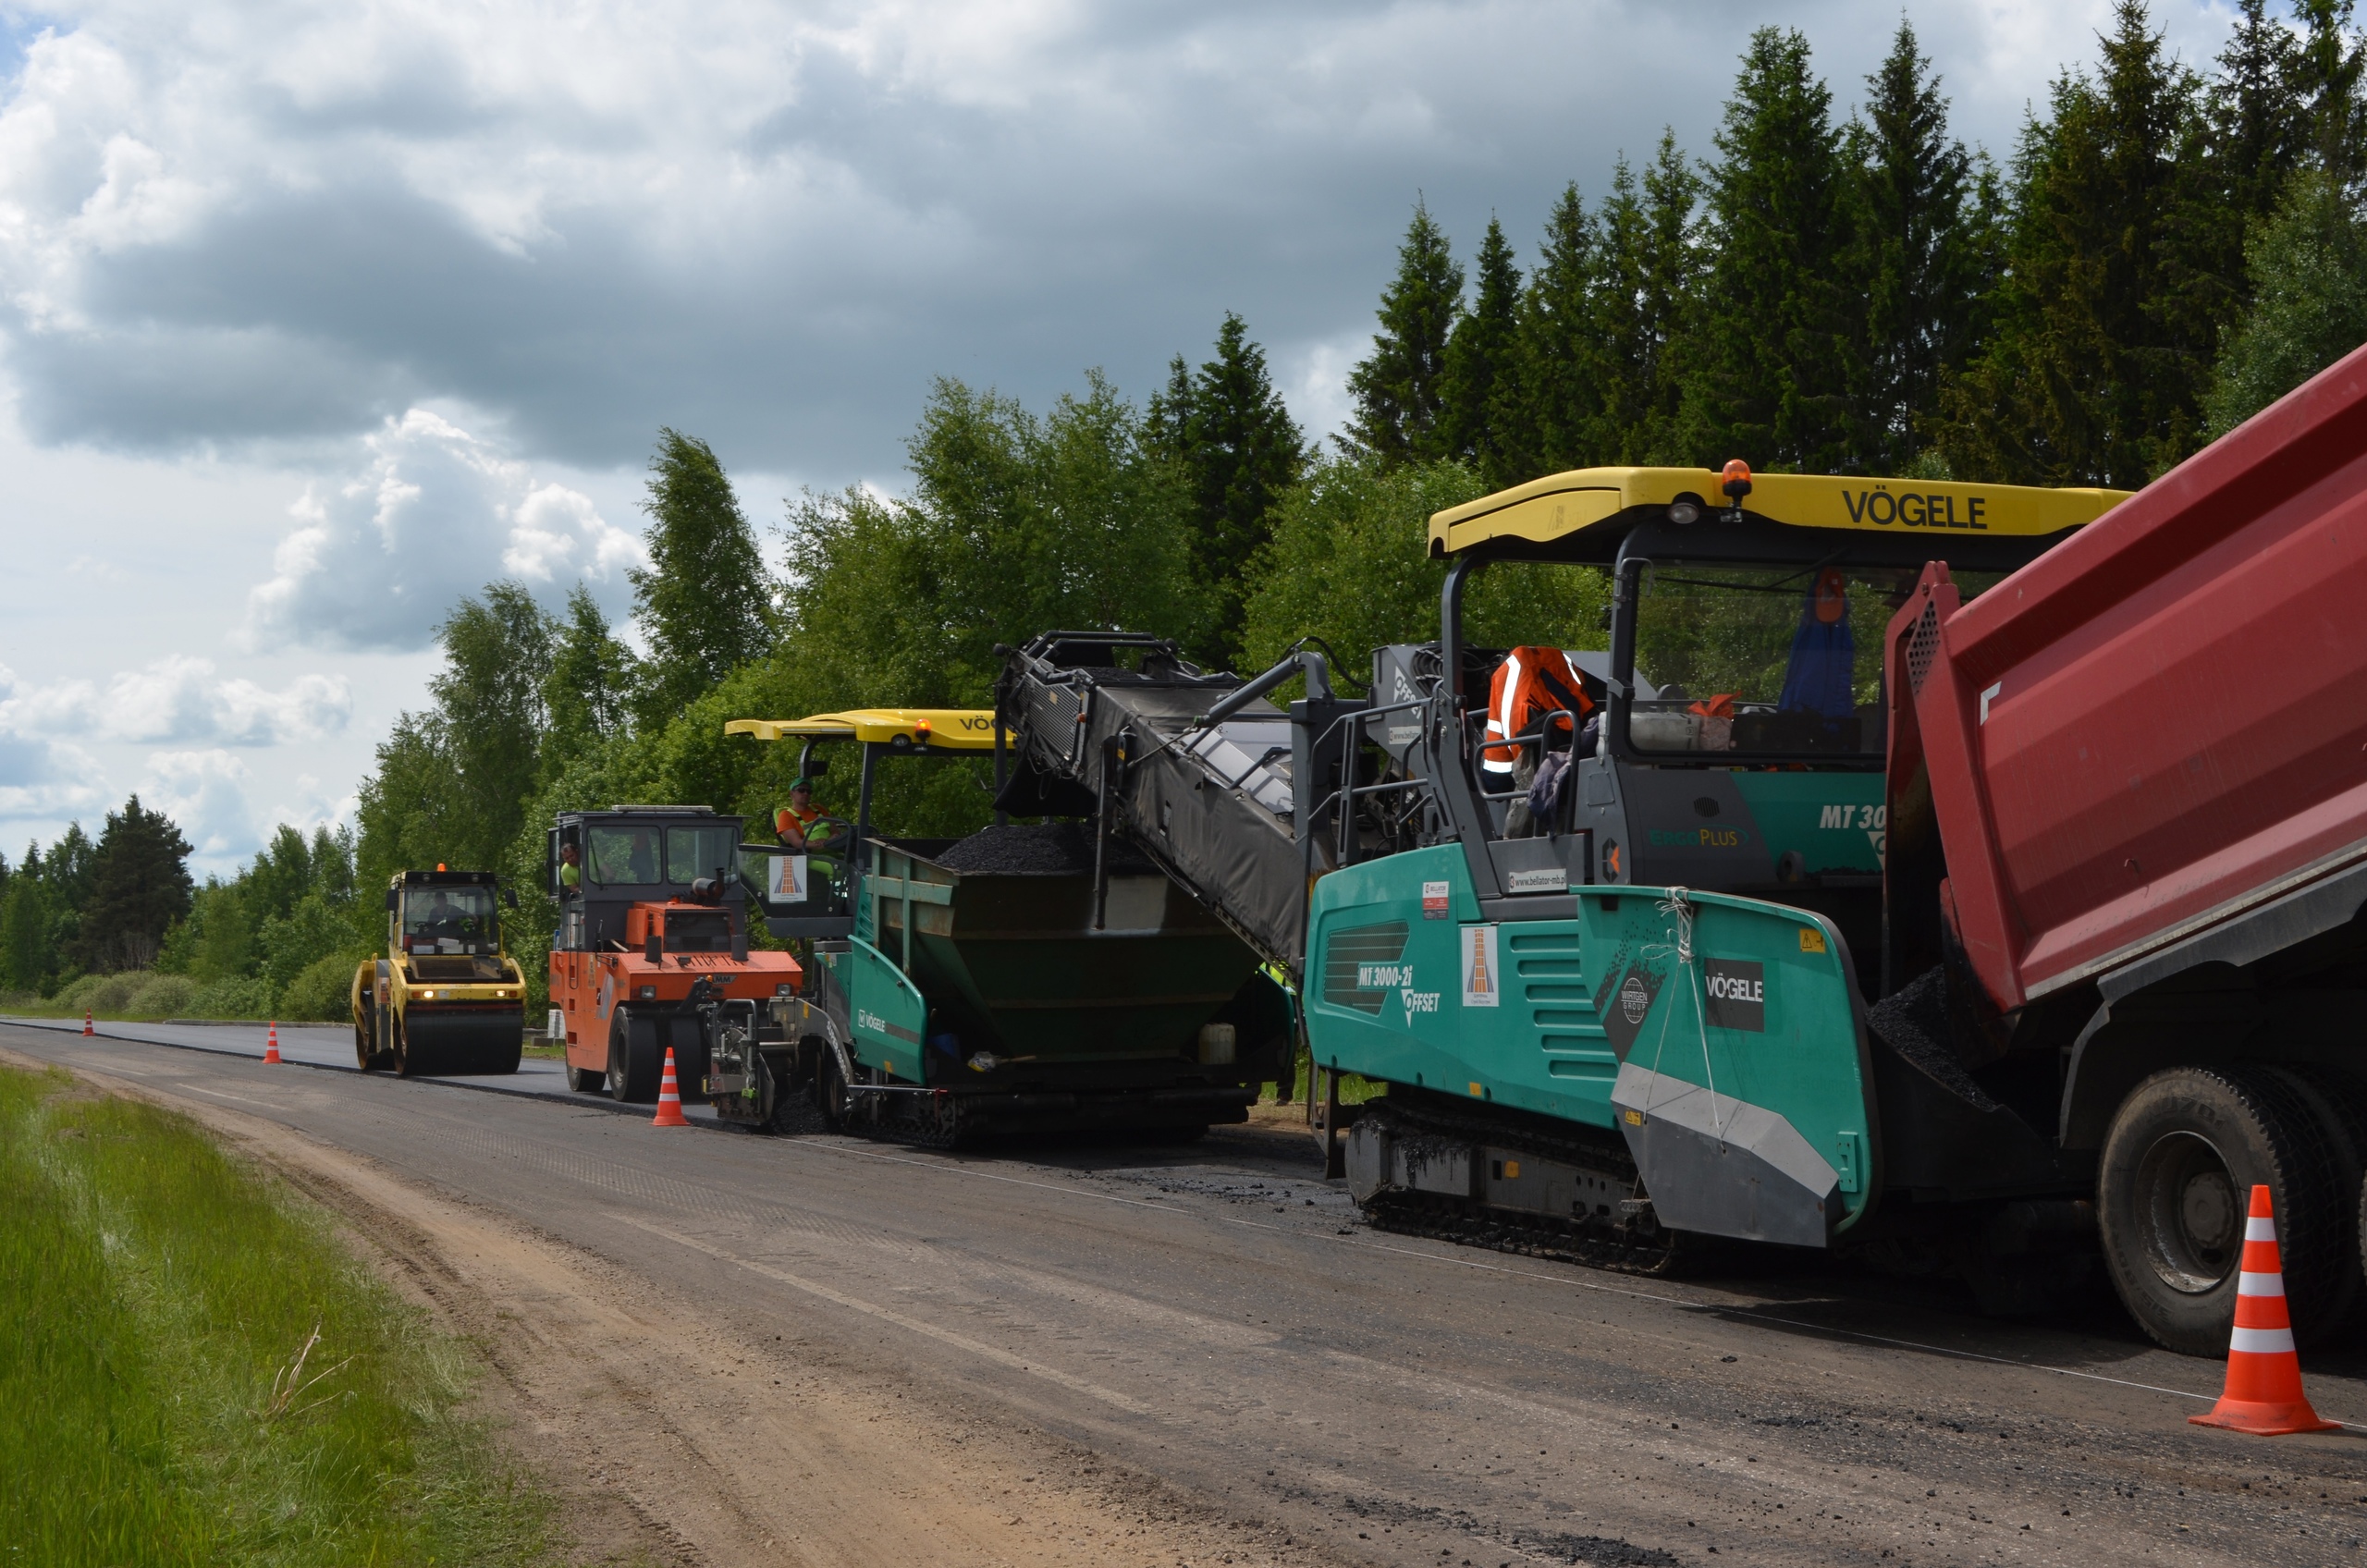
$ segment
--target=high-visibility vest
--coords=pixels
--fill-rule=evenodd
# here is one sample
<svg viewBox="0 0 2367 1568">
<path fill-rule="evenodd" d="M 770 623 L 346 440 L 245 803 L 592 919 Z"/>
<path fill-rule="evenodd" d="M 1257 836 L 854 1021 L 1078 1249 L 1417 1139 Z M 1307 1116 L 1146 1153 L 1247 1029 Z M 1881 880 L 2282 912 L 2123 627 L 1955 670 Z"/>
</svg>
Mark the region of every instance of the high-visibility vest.
<svg viewBox="0 0 2367 1568">
<path fill-rule="evenodd" d="M 810 805 L 802 812 L 793 806 L 785 804 L 778 809 L 776 815 L 776 834 L 785 840 L 793 824 L 802 834 L 824 815 L 817 809 Z"/>
<path fill-rule="evenodd" d="M 1486 740 L 1501 742 L 1531 732 L 1545 715 L 1565 711 L 1581 723 L 1596 707 L 1584 690 L 1580 675 L 1563 649 L 1526 645 L 1512 650 L 1491 677 Z M 1483 765 L 1492 772 L 1510 772 L 1518 756 L 1519 745 L 1502 742 L 1483 747 Z"/>
</svg>

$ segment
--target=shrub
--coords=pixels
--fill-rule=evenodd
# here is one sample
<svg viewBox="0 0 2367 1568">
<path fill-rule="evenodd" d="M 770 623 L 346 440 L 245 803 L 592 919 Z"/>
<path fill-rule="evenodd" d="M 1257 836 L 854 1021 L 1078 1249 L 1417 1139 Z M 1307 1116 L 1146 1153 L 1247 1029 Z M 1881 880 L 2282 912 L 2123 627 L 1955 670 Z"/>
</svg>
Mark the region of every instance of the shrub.
<svg viewBox="0 0 2367 1568">
<path fill-rule="evenodd" d="M 269 1016 L 273 999 L 268 983 L 257 977 L 236 977 L 218 980 L 201 986 L 190 1000 L 189 1016 L 212 1019 L 261 1020 Z"/>
<path fill-rule="evenodd" d="M 332 954 L 309 964 L 291 980 L 278 999 L 278 1017 L 291 1021 L 342 1022 L 350 1016 L 350 990 L 359 959 L 350 954 Z"/>
<path fill-rule="evenodd" d="M 131 1017 L 159 1019 L 188 1016 L 198 989 L 196 983 L 183 975 L 148 973 L 141 975 L 120 1011 Z"/>
</svg>

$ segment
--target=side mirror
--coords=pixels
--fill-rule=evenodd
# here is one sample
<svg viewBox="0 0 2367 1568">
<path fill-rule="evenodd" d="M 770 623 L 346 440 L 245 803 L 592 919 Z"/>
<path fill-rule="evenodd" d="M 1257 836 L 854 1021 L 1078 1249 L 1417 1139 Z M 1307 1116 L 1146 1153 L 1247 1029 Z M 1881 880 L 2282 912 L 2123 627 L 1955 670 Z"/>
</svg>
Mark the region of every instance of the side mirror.
<svg viewBox="0 0 2367 1568">
<path fill-rule="evenodd" d="M 645 937 L 644 957 L 648 963 L 660 964 L 663 961 L 662 935 L 657 929 L 651 929 Z"/>
<path fill-rule="evenodd" d="M 386 894 L 385 906 L 387 913 L 394 913 L 399 909 L 399 894 L 397 888 L 389 888 Z"/>
<path fill-rule="evenodd" d="M 507 907 L 514 911 L 520 908 L 519 897 L 514 888 L 505 887 L 502 891 Z"/>
</svg>

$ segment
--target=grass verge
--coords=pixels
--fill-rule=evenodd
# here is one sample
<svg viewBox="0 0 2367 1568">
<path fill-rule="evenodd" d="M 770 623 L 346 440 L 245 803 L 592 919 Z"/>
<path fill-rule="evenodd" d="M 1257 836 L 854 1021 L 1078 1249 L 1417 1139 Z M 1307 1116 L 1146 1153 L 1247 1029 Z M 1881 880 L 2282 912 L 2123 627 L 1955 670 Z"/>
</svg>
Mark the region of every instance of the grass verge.
<svg viewBox="0 0 2367 1568">
<path fill-rule="evenodd" d="M 276 1182 L 232 1161 L 183 1117 L 80 1089 L 67 1073 L 0 1071 L 0 1568 L 143 1568 L 147 1565 L 538 1564 L 557 1559 L 549 1501 L 506 1464 L 483 1425 L 460 1412 L 471 1367 L 463 1354 L 343 1248 L 325 1215 Z"/>
</svg>

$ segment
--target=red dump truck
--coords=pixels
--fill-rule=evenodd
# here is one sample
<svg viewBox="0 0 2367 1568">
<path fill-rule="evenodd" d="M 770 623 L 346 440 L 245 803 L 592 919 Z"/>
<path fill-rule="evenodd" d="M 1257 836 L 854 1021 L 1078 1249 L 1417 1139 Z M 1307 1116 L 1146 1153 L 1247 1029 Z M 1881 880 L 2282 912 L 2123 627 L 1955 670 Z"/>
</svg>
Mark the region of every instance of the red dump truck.
<svg viewBox="0 0 2367 1568">
<path fill-rule="evenodd" d="M 2092 1169 L 2094 1219 L 2113 1282 L 2144 1329 L 2173 1349 L 2215 1354 L 2227 1344 L 2250 1185 L 2275 1190 L 2294 1322 L 2306 1344 L 2350 1333 L 2367 1309 L 2361 1176 L 2367 1145 L 2367 349 L 2349 357 L 1980 597 L 1961 600 L 1944 566 L 1930 566 L 1888 631 L 1889 745 L 1883 1003 L 1877 1021 L 1977 1080 L 1987 1108 L 1964 1118 L 1956 1148 L 1892 1149 L 1892 1183 L 1913 1186 L 1912 1164 L 1962 1170 L 1967 1154 L 2002 1166 L 2024 1156 L 1993 1133 L 2000 1111 L 2052 1145 L 2055 1170 Z"/>
</svg>

